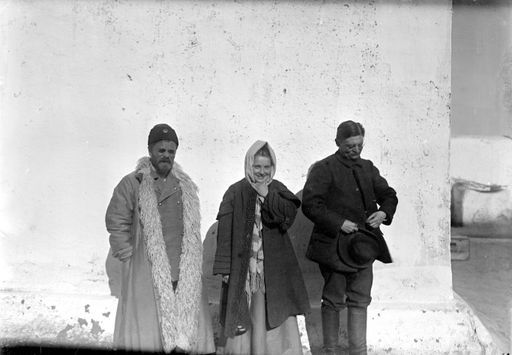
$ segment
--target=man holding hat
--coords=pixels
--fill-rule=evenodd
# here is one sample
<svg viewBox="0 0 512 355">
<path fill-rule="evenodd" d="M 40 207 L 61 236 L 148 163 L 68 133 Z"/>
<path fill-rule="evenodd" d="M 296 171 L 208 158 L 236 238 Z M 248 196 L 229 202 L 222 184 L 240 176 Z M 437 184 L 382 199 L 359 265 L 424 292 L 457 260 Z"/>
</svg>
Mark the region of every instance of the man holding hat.
<svg viewBox="0 0 512 355">
<path fill-rule="evenodd" d="M 338 126 L 335 142 L 339 149 L 333 154 L 313 165 L 308 176 L 303 192 L 302 211 L 314 224 L 314 226 L 306 256 L 319 264 L 324 281 L 321 306 L 324 349 L 325 354 L 336 354 L 339 330 L 339 311 L 348 307 L 348 326 L 349 354 L 366 354 L 366 335 L 367 307 L 371 301 L 371 288 L 373 279 L 372 266 L 374 259 L 386 263 L 393 262 L 379 226 L 383 224 L 390 225 L 398 202 L 395 189 L 391 188 L 370 160 L 361 159 L 360 155 L 363 147 L 365 130 L 359 122 L 345 121 Z"/>
<path fill-rule="evenodd" d="M 200 211 L 196 185 L 174 160 L 179 142 L 175 131 L 168 124 L 158 124 L 151 129 L 148 139 L 148 156 L 139 160 L 135 171 L 125 176 L 115 188 L 106 213 L 106 222 L 113 257 L 120 261 L 122 270 L 121 289 L 116 317 L 114 335 L 114 347 L 124 350 L 160 352 L 182 351 L 188 353 L 214 353 L 213 331 L 206 297 L 202 284 L 202 244 L 200 232 Z"/>
</svg>

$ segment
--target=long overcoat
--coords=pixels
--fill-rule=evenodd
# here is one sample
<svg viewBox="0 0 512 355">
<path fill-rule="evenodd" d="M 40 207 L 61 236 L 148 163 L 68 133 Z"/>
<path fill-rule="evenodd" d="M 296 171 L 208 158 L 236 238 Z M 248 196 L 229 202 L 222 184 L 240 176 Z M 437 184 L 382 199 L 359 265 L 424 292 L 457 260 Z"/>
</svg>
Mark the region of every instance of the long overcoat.
<svg viewBox="0 0 512 355">
<path fill-rule="evenodd" d="M 338 150 L 337 152 L 314 164 L 310 171 L 303 191 L 302 208 L 304 215 L 312 221 L 314 225 L 306 256 L 310 259 L 321 264 L 324 262 L 328 266 L 336 265 L 336 271 L 355 272 L 356 270 L 342 263 L 337 254 L 337 248 L 334 242 L 341 232 L 341 226 L 345 220 L 349 220 L 377 234 L 383 235 L 381 230 L 372 228 L 366 224 L 366 219 L 376 211 L 383 211 L 386 215 L 385 225 L 391 224 L 398 202 L 395 190 L 390 186 L 370 160 L 360 159 L 355 160 L 345 159 Z"/>
<path fill-rule="evenodd" d="M 106 213 L 106 227 L 110 234 L 110 243 L 113 256 L 117 258 L 129 256 L 127 260 L 121 263 L 121 289 L 116 316 L 114 335 L 114 346 L 119 349 L 136 351 L 169 352 L 177 346 L 192 353 L 214 353 L 213 333 L 206 295 L 201 282 L 202 250 L 199 221 L 200 217 L 197 187 L 175 162 L 172 172 L 180 184 L 184 206 L 183 214 L 184 224 L 183 247 L 180 263 L 180 273 L 179 280 L 175 293 L 171 280 L 170 264 L 165 253 L 165 246 L 161 232 L 160 216 L 156 206 L 157 201 L 149 177 L 150 162 L 147 157 L 140 160 L 136 170 L 123 178 L 115 189 Z"/>
<path fill-rule="evenodd" d="M 269 186 L 269 191 L 261 207 L 262 232 L 264 263 L 264 275 L 266 302 L 267 327 L 271 329 L 281 325 L 289 316 L 303 314 L 309 311 L 310 306 L 301 271 L 287 231 L 295 219 L 300 200 L 279 181 L 273 180 Z M 245 289 L 249 260 L 257 194 L 247 180 L 243 179 L 229 187 L 223 198 L 217 218 L 218 224 L 217 249 L 213 269 L 214 274 L 230 275 L 227 291 L 227 302 L 221 311 L 221 322 L 224 326 L 224 332 L 227 337 L 234 337 L 236 326 L 250 327 L 250 314 Z"/>
</svg>

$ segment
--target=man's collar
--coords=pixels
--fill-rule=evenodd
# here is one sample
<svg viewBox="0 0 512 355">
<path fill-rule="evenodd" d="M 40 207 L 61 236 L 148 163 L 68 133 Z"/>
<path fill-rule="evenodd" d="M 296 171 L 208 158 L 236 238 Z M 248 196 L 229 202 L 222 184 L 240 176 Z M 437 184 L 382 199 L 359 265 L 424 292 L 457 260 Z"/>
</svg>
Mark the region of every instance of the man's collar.
<svg viewBox="0 0 512 355">
<path fill-rule="evenodd" d="M 362 167 L 362 160 L 363 159 L 359 158 L 355 160 L 349 159 L 343 156 L 343 155 L 338 149 L 335 154 L 338 159 L 341 162 L 348 167 L 351 168 L 354 166 Z"/>
</svg>

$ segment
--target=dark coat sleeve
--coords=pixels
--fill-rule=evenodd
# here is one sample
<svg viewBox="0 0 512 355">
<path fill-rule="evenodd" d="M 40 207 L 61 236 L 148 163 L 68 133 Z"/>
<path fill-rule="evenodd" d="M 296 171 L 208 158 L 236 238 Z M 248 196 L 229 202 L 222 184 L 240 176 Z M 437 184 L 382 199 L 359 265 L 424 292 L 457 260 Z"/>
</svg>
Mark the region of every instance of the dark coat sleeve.
<svg viewBox="0 0 512 355">
<path fill-rule="evenodd" d="M 332 183 L 332 176 L 326 163 L 319 162 L 312 167 L 303 190 L 302 206 L 302 210 L 305 216 L 309 218 L 315 225 L 320 227 L 323 232 L 328 236 L 332 238 L 336 238 L 345 219 L 338 213 L 327 208 L 326 200 L 329 195 L 329 190 Z"/>
<path fill-rule="evenodd" d="M 397 197 L 396 192 L 393 188 L 389 186 L 385 178 L 381 176 L 379 171 L 376 167 L 372 165 L 373 186 L 378 205 L 379 205 L 379 210 L 386 213 L 386 219 L 382 224 L 390 225 L 397 207 L 398 201 Z"/>
<path fill-rule="evenodd" d="M 107 231 L 111 234 L 109 238 L 113 256 L 118 259 L 125 260 L 131 256 L 133 251 L 132 240 L 132 227 L 136 195 L 134 185 L 137 182 L 128 175 L 121 180 L 114 190 L 113 194 L 107 209 L 105 219 Z"/>
<path fill-rule="evenodd" d="M 226 192 L 221 203 L 217 217 L 218 222 L 217 239 L 217 245 L 214 263 L 213 266 L 213 274 L 221 274 L 225 275 L 230 274 L 232 244 L 232 232 L 234 205 L 234 188 L 229 188 Z"/>
<path fill-rule="evenodd" d="M 300 200 L 282 184 L 274 181 L 275 187 L 271 184 L 269 187 L 269 191 L 262 205 L 261 214 L 263 224 L 271 228 L 276 227 L 283 233 L 288 230 L 293 223 L 297 213 L 297 208 L 300 207 Z"/>
</svg>

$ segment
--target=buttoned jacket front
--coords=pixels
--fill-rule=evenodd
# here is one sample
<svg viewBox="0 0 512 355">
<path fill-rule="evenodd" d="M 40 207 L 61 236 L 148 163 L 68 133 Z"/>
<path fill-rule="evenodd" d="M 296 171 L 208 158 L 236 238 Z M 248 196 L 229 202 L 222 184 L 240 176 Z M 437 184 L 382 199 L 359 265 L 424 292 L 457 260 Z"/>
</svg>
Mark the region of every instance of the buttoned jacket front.
<svg viewBox="0 0 512 355">
<path fill-rule="evenodd" d="M 157 199 L 157 207 L 161 218 L 162 230 L 167 252 L 171 265 L 172 277 L 173 281 L 179 280 L 179 272 L 180 258 L 182 250 L 183 226 L 183 214 L 182 191 L 178 180 L 171 174 L 165 179 L 158 176 L 153 168 L 150 175 L 154 180 L 155 192 Z"/>
<path fill-rule="evenodd" d="M 314 164 L 308 176 L 303 192 L 302 211 L 313 222 L 314 226 L 306 256 L 313 261 L 339 259 L 336 254 L 336 248 L 332 248 L 333 242 L 338 236 L 344 221 L 349 220 L 375 233 L 383 235 L 380 228 L 374 229 L 366 224 L 367 218 L 376 211 L 383 211 L 386 215 L 385 225 L 389 225 L 392 221 L 398 201 L 395 190 L 389 186 L 387 182 L 370 160 L 360 159 L 355 160 L 345 159 L 339 151 Z M 356 270 L 340 264 L 340 271 L 354 271 Z"/>
</svg>

